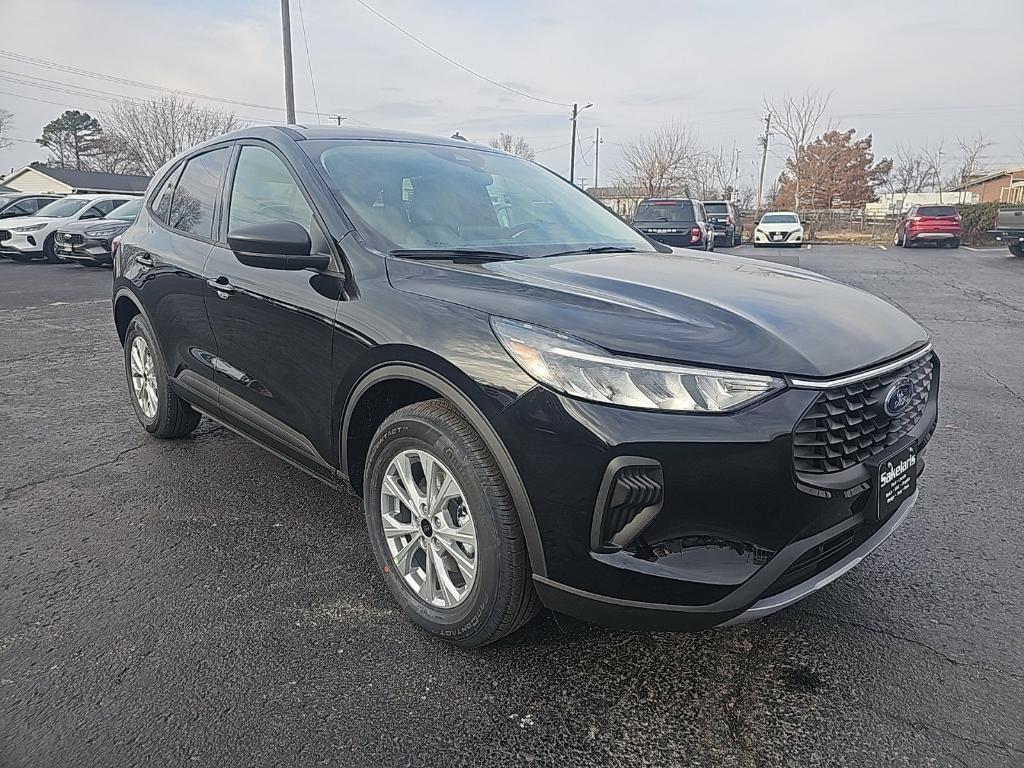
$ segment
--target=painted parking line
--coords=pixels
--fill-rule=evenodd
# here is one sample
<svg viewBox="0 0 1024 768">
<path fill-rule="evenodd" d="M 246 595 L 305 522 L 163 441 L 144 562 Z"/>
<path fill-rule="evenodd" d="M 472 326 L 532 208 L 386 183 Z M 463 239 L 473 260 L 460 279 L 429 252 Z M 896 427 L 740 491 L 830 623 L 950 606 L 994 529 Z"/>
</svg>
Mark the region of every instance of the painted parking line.
<svg viewBox="0 0 1024 768">
<path fill-rule="evenodd" d="M 884 251 L 888 248 L 884 245 L 879 245 L 878 248 Z"/>
<path fill-rule="evenodd" d="M 967 246 L 962 246 L 967 250 L 974 252 L 996 252 L 1004 250 L 1003 248 L 996 247 L 978 248 Z"/>
</svg>

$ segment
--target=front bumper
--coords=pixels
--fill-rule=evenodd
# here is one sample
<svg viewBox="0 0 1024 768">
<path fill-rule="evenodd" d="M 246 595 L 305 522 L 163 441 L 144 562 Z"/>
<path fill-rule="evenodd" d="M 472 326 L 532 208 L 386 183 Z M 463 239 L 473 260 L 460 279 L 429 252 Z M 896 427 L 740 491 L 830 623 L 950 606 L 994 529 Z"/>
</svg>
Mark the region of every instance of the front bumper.
<svg viewBox="0 0 1024 768">
<path fill-rule="evenodd" d="M 0 252 L 19 254 L 32 253 L 42 253 L 42 241 L 37 237 L 37 233 L 31 232 L 26 233 L 10 232 L 10 236 L 0 240 Z"/>
<path fill-rule="evenodd" d="M 78 236 L 72 241 L 64 240 L 59 232 L 55 241 L 55 251 L 62 258 L 96 264 L 112 264 L 111 239 L 97 238 Z"/>
<path fill-rule="evenodd" d="M 754 240 L 755 244 L 774 244 L 778 245 L 799 244 L 803 242 L 804 236 L 803 229 L 786 232 L 782 231 L 763 230 L 759 229 L 754 231 Z"/>
<path fill-rule="evenodd" d="M 604 625 L 671 630 L 696 630 L 776 611 L 836 578 L 880 544 L 911 511 L 916 494 L 885 520 L 878 520 L 876 488 L 865 465 L 819 479 L 795 472 L 793 430 L 819 398 L 818 391 L 792 388 L 734 414 L 698 415 L 639 411 L 573 400 L 537 387 L 512 404 L 494 422 L 526 486 L 544 548 L 544 570 L 534 578 L 542 600 L 549 608 Z M 658 511 L 636 537 L 617 548 L 597 546 L 594 531 L 606 509 L 602 491 L 609 468 L 628 457 L 659 465 L 664 489 Z M 913 444 L 921 456 L 937 421 L 938 373 L 917 426 L 873 460 L 878 462 Z"/>
<path fill-rule="evenodd" d="M 670 631 L 742 624 L 767 616 L 793 604 L 831 583 L 853 568 L 891 536 L 909 515 L 918 498 L 916 491 L 887 521 L 853 551 L 813 577 L 776 594 L 757 598 L 770 589 L 773 582 L 800 556 L 847 528 L 849 524 L 841 524 L 810 539 L 795 543 L 775 557 L 772 562 L 741 588 L 728 597 L 710 605 L 678 605 L 611 598 L 564 585 L 534 574 L 535 587 L 547 608 L 598 624 L 651 631 Z"/>
</svg>

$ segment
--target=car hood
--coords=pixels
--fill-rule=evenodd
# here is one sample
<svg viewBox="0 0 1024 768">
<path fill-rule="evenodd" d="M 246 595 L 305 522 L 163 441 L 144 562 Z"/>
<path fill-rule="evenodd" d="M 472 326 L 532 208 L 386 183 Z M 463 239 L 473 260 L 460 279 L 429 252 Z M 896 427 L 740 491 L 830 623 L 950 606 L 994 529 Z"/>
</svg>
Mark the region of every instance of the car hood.
<svg viewBox="0 0 1024 768">
<path fill-rule="evenodd" d="M 88 230 L 103 230 L 118 234 L 126 230 L 134 222 L 121 220 L 107 219 L 91 219 L 86 221 L 73 221 L 59 227 L 59 231 L 68 233 L 83 234 Z"/>
<path fill-rule="evenodd" d="M 812 377 L 828 377 L 861 369 L 916 349 L 927 342 L 927 333 L 903 312 L 875 296 L 808 271 L 737 257 L 709 255 L 678 249 L 669 254 L 653 252 L 569 256 L 475 264 L 459 264 L 388 259 L 389 278 L 397 289 L 564 331 L 615 352 L 740 370 L 763 371 Z"/>
</svg>

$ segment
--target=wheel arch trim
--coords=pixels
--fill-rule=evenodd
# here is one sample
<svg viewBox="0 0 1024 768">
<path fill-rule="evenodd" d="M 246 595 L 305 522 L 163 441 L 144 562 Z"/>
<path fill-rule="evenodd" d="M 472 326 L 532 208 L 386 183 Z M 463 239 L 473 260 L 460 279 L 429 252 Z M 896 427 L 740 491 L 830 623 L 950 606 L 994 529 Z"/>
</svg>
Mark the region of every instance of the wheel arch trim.
<svg viewBox="0 0 1024 768">
<path fill-rule="evenodd" d="M 434 371 L 415 363 L 383 363 L 366 372 L 352 388 L 345 406 L 340 434 L 341 470 L 347 473 L 349 464 L 348 449 L 348 438 L 351 417 L 362 396 L 373 386 L 387 380 L 404 380 L 416 382 L 434 390 L 447 399 L 480 435 L 502 472 L 514 501 L 526 541 L 532 573 L 542 576 L 547 574 L 542 542 L 535 515 L 523 482 L 510 454 L 490 422 L 476 404 L 464 393 L 446 378 Z"/>
</svg>

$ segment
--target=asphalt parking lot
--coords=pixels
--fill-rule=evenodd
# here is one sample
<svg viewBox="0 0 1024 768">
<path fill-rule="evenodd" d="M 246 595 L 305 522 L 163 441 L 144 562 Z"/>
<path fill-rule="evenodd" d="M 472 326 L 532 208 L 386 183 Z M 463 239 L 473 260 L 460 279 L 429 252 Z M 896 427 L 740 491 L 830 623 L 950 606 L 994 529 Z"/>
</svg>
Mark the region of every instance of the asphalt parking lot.
<svg viewBox="0 0 1024 768">
<path fill-rule="evenodd" d="M 1024 766 L 1024 558 L 1021 545 L 1024 510 L 1024 261 L 999 250 L 903 250 L 836 246 L 780 252 L 743 247 L 732 252 L 802 266 L 867 289 L 901 306 L 929 329 L 943 362 L 941 413 L 916 509 L 888 543 L 849 574 L 796 606 L 755 624 L 695 634 L 634 634 L 595 628 L 545 614 L 523 632 L 495 646 L 469 653 L 428 639 L 400 614 L 375 570 L 357 498 L 331 490 L 208 420 L 186 441 L 160 442 L 146 436 L 133 417 L 109 309 L 110 272 L 71 265 L 0 263 L 0 766 L 262 765 L 447 766 Z"/>
</svg>

